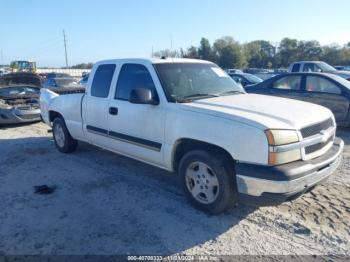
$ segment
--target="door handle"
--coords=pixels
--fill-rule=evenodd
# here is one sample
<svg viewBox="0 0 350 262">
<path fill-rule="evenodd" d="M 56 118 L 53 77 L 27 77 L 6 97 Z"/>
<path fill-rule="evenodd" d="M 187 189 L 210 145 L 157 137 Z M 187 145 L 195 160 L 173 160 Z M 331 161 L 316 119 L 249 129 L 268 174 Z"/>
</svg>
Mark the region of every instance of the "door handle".
<svg viewBox="0 0 350 262">
<path fill-rule="evenodd" d="M 109 110 L 109 114 L 113 115 L 117 115 L 118 113 L 118 108 L 114 107 L 110 107 Z"/>
</svg>

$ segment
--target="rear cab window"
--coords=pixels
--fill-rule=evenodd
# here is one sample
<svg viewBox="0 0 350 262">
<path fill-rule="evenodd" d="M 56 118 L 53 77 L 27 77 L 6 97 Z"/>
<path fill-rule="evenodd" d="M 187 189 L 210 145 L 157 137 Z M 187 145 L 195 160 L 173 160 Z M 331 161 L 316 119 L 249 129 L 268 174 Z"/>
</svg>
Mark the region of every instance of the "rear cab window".
<svg viewBox="0 0 350 262">
<path fill-rule="evenodd" d="M 103 64 L 98 66 L 94 75 L 93 81 L 91 87 L 91 96 L 96 97 L 103 98 L 107 98 L 109 94 L 111 84 L 115 70 L 116 66 L 115 64 Z"/>
</svg>

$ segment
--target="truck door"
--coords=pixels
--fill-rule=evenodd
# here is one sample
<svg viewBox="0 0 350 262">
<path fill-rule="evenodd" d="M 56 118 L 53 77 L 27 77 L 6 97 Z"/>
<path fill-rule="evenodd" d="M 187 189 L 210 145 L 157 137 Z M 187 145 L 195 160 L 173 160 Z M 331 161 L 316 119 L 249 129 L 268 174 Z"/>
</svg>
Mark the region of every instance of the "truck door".
<svg viewBox="0 0 350 262">
<path fill-rule="evenodd" d="M 108 114 L 110 89 L 114 74 L 116 66 L 115 64 L 102 64 L 97 67 L 92 78 L 92 82 L 88 91 L 88 93 L 84 98 L 82 106 L 83 118 L 83 129 L 90 143 L 98 145 L 104 147 L 108 147 L 109 143 L 108 136 Z"/>
<path fill-rule="evenodd" d="M 165 123 L 164 102 L 157 105 L 143 104 L 138 104 L 130 103 L 129 99 L 131 91 L 136 88 L 146 88 L 151 90 L 153 97 L 158 98 L 157 92 L 154 79 L 157 77 L 155 71 L 152 66 L 135 63 L 125 63 L 121 67 L 116 86 L 114 97 L 110 100 L 108 120 L 109 124 L 109 131 L 110 143 L 116 151 L 147 162 L 151 162 L 162 165 L 163 161 L 162 153 L 164 149 L 163 141 L 164 139 L 164 127 Z"/>
</svg>

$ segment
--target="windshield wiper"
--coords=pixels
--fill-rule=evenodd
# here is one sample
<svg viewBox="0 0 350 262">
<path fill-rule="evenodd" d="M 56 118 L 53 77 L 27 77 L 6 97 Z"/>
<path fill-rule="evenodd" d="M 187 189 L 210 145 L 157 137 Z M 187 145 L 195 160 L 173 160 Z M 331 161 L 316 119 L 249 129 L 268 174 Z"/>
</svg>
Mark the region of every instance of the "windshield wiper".
<svg viewBox="0 0 350 262">
<path fill-rule="evenodd" d="M 243 94 L 245 93 L 241 91 L 231 90 L 230 91 L 226 91 L 218 94 L 215 96 L 222 96 L 236 94 Z"/>
<path fill-rule="evenodd" d="M 181 99 L 189 99 L 202 98 L 200 99 L 204 98 L 217 97 L 219 96 L 214 94 L 200 93 L 195 93 L 197 94 L 193 94 L 181 97 Z"/>
</svg>

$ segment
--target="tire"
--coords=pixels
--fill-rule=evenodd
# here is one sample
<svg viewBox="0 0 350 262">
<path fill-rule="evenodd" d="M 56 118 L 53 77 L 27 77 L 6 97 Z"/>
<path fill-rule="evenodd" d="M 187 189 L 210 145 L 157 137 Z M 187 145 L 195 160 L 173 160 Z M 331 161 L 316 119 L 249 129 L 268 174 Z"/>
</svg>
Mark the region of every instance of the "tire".
<svg viewBox="0 0 350 262">
<path fill-rule="evenodd" d="M 78 141 L 72 138 L 66 126 L 64 119 L 62 117 L 58 117 L 54 119 L 53 124 L 53 136 L 55 144 L 58 150 L 63 153 L 69 153 L 75 151 L 77 147 L 78 143 Z"/>
<path fill-rule="evenodd" d="M 231 163 L 225 155 L 210 153 L 200 150 L 187 152 L 181 159 L 179 166 L 179 172 L 180 182 L 183 189 L 191 204 L 195 207 L 209 214 L 216 214 L 221 213 L 233 207 L 237 201 L 238 197 L 234 168 Z"/>
</svg>

